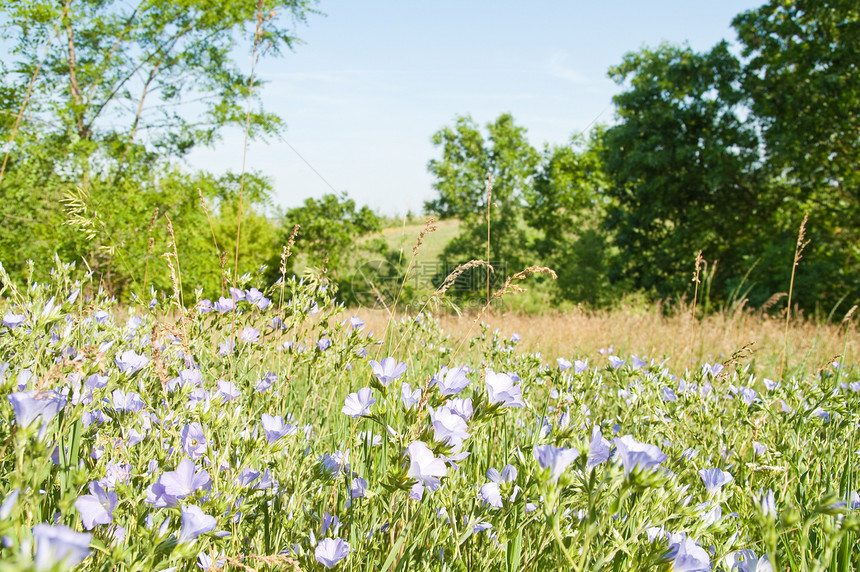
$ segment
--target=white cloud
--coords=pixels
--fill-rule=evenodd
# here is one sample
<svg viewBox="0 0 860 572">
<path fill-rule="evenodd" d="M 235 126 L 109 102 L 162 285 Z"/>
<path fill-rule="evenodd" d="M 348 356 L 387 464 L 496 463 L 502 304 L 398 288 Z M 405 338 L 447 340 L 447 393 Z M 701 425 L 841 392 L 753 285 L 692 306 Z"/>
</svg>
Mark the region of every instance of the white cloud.
<svg viewBox="0 0 860 572">
<path fill-rule="evenodd" d="M 577 85 L 585 85 L 591 83 L 591 80 L 576 70 L 566 65 L 567 59 L 567 55 L 561 52 L 557 52 L 551 55 L 547 68 L 550 75 Z"/>
</svg>

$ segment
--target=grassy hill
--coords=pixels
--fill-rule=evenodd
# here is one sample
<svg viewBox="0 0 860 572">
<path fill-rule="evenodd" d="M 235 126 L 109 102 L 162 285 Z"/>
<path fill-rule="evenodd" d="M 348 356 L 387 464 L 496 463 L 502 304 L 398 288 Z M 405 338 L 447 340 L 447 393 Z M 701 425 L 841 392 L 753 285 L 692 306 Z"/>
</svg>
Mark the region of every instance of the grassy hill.
<svg viewBox="0 0 860 572">
<path fill-rule="evenodd" d="M 449 219 L 433 223 L 438 228 L 434 232 L 426 234 L 422 245 L 418 253 L 416 262 L 420 264 L 425 263 L 433 263 L 438 259 L 447 243 L 460 232 L 460 220 Z M 425 229 L 425 224 L 404 224 L 383 229 L 382 233 L 390 248 L 400 251 L 402 256 L 407 260 L 412 256 L 412 250 L 416 244 L 420 233 Z"/>
</svg>

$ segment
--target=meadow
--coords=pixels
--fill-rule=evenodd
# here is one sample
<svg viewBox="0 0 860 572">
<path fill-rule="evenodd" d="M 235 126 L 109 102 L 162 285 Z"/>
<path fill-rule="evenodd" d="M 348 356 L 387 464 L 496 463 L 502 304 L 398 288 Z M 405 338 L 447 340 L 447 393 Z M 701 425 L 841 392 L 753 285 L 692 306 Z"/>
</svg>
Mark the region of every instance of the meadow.
<svg viewBox="0 0 860 572">
<path fill-rule="evenodd" d="M 73 265 L 57 263 L 49 282 L 18 288 L 4 275 L 0 310 L 3 400 L 0 430 L 0 570 L 479 570 L 853 570 L 860 566 L 858 472 L 860 380 L 855 364 L 858 337 L 851 317 L 832 326 L 796 318 L 790 324 L 750 311 L 692 319 L 693 312 L 667 316 L 656 307 L 524 317 L 491 309 L 457 318 L 428 304 L 422 313 L 345 309 L 325 276 L 308 272 L 267 287 L 260 276 L 244 275 L 218 299 L 183 300 L 180 286 L 121 307 Z"/>
</svg>

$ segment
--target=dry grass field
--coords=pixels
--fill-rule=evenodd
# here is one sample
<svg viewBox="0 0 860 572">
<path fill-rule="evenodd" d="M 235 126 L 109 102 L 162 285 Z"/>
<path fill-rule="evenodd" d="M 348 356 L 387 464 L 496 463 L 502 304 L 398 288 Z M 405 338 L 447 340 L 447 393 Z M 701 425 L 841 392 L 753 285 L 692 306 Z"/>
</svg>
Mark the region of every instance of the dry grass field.
<svg viewBox="0 0 860 572">
<path fill-rule="evenodd" d="M 630 307 L 612 310 L 590 311 L 578 310 L 546 315 L 527 315 L 492 313 L 465 315 L 443 314 L 439 316 L 440 324 L 456 341 L 480 334 L 480 321 L 488 324 L 490 333 L 498 330 L 501 337 L 508 340 L 515 333 L 520 335 L 519 351 L 540 352 L 546 362 L 554 362 L 558 356 L 571 360 L 588 358 L 595 365 L 605 364 L 610 346 L 621 357 L 636 355 L 661 361 L 668 358 L 667 365 L 676 374 L 687 368 L 696 369 L 703 363 L 725 362 L 738 351 L 741 363 L 752 363 L 757 374 L 766 377 L 779 377 L 781 368 L 786 375 L 813 373 L 833 362 L 856 363 L 860 346 L 860 337 L 855 323 L 850 320 L 842 324 L 822 324 L 800 318 L 793 319 L 785 336 L 785 320 L 745 311 L 735 315 L 715 314 L 693 321 L 690 314 L 667 316 L 657 307 L 646 309 Z M 384 331 L 389 315 L 383 310 L 362 309 L 355 311 L 377 332 Z"/>
</svg>

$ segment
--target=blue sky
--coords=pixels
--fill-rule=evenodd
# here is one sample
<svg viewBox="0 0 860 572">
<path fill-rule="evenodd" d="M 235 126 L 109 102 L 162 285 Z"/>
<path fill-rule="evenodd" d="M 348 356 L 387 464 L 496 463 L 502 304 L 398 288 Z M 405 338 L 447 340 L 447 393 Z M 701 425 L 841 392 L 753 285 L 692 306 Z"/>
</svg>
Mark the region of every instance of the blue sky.
<svg viewBox="0 0 860 572">
<path fill-rule="evenodd" d="M 426 162 L 440 154 L 430 141 L 432 133 L 468 113 L 482 126 L 507 111 L 527 130 L 532 145 L 564 144 L 572 134 L 585 131 L 596 121 L 609 124 L 614 118 L 611 97 L 621 89 L 607 77 L 607 68 L 620 62 L 625 53 L 664 42 L 689 43 L 695 50 L 706 50 L 722 39 L 736 40 L 730 23 L 734 15 L 761 5 L 762 0 L 562 1 L 389 1 L 321 0 L 319 8 L 326 16 L 313 16 L 297 31 L 304 43 L 282 57 L 261 59 L 256 73 L 268 82 L 262 96 L 267 109 L 281 115 L 288 126 L 284 136 L 289 145 L 278 139 L 250 145 L 246 166 L 272 177 L 275 187 L 274 201 L 285 208 L 300 205 L 307 197 L 317 197 L 336 189 L 386 215 L 421 212 L 424 201 L 435 197 Z M 242 169 L 242 132 L 233 129 L 215 148 L 195 151 L 189 159 L 190 166 L 217 172 Z"/>
</svg>

